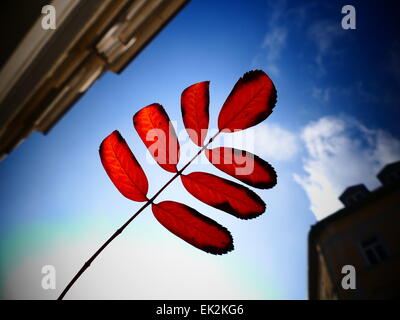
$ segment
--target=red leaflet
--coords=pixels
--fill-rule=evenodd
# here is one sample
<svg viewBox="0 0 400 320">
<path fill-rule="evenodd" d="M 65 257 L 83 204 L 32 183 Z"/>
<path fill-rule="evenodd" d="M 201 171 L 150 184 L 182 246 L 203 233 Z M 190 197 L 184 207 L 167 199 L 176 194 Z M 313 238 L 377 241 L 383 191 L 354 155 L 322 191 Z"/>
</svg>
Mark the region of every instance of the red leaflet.
<svg viewBox="0 0 400 320">
<path fill-rule="evenodd" d="M 202 146 L 207 133 L 209 121 L 209 81 L 205 81 L 203 82 L 197 83 L 187 88 L 182 92 L 181 99 L 181 107 L 184 124 L 192 141 L 199 146 Z"/>
<path fill-rule="evenodd" d="M 147 202 L 104 243 L 91 257 L 68 284 L 58 299 L 62 300 L 66 293 L 102 251 L 151 203 L 154 216 L 164 227 L 188 243 L 206 252 L 214 254 L 224 254 L 234 249 L 232 236 L 226 228 L 187 205 L 171 201 L 165 201 L 155 205 L 154 201 L 179 175 L 184 186 L 193 196 L 207 204 L 242 219 L 250 219 L 265 213 L 266 206 L 262 199 L 252 191 L 241 185 L 208 173 L 196 172 L 184 176 L 182 172 L 205 150 L 208 160 L 221 170 L 252 186 L 260 188 L 269 188 L 275 185 L 277 177 L 273 168 L 265 161 L 250 153 L 230 148 L 205 149 L 204 142 L 207 133 L 209 120 L 209 80 L 192 85 L 181 93 L 181 108 L 184 123 L 190 137 L 201 148 L 193 158 L 178 171 L 177 166 L 179 159 L 179 144 L 173 127 L 166 112 L 160 104 L 154 103 L 138 111 L 133 118 L 133 125 L 152 156 L 162 168 L 176 174 L 157 191 L 151 199 L 147 199 L 148 183 L 146 176 L 127 144 L 117 130 L 101 142 L 99 151 L 102 163 L 109 177 L 120 192 L 129 199 Z M 237 82 L 221 109 L 218 120 L 219 130 L 212 140 L 222 131 L 242 130 L 255 125 L 267 118 L 276 103 L 276 89 L 269 77 L 263 71 L 255 70 L 247 73 Z"/>
<path fill-rule="evenodd" d="M 208 173 L 199 172 L 195 172 L 188 175 L 182 175 L 181 178 L 184 186 L 192 195 L 201 201 L 206 203 L 216 208 L 242 219 L 248 219 L 256 217 L 263 213 L 266 207 L 264 202 L 257 194 L 245 187 L 236 183 L 230 181 Z"/>
<path fill-rule="evenodd" d="M 208 149 L 205 150 L 205 154 L 209 161 L 216 167 L 222 171 L 253 187 L 264 189 L 272 188 L 277 182 L 277 176 L 273 167 L 267 162 L 252 153 L 246 151 L 224 147 L 218 147 L 220 148 Z"/>
<path fill-rule="evenodd" d="M 176 136 L 175 131 L 164 108 L 159 104 L 156 103 L 143 108 L 136 113 L 133 118 L 134 126 L 139 135 L 153 157 L 162 168 L 170 172 L 177 172 L 176 164 L 179 162 L 179 143 Z"/>
<path fill-rule="evenodd" d="M 103 166 L 111 180 L 119 191 L 127 198 L 136 201 L 146 201 L 147 199 L 148 183 L 146 175 L 125 141 L 118 131 L 115 131 L 104 139 L 100 146 L 99 152 Z"/>
<path fill-rule="evenodd" d="M 199 212 L 192 208 L 180 203 L 171 201 L 165 201 L 158 204 L 153 204 L 152 207 L 153 213 L 157 220 L 166 228 L 174 234 L 192 245 L 206 252 L 214 254 L 223 254 L 233 250 L 233 240 L 231 234 L 227 229 L 211 219 L 199 213 Z"/>
<path fill-rule="evenodd" d="M 277 96 L 275 86 L 269 77 L 262 70 L 254 70 L 246 73 L 238 81 L 229 95 L 220 112 L 218 119 L 218 124 L 219 130 L 227 131 L 240 130 L 248 128 L 257 124 L 263 121 L 271 114 L 272 110 L 275 105 Z"/>
</svg>

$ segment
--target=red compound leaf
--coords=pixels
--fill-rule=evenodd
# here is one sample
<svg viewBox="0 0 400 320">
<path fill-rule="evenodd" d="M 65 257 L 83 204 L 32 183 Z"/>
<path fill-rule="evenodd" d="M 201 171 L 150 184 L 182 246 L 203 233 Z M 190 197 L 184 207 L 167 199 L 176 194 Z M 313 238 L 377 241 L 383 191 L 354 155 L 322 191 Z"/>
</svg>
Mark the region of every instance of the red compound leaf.
<svg viewBox="0 0 400 320">
<path fill-rule="evenodd" d="M 134 201 L 147 201 L 148 183 L 146 175 L 124 139 L 118 131 L 114 131 L 107 137 L 103 141 L 100 146 L 99 152 L 103 166 L 109 177 L 121 194 Z"/>
<path fill-rule="evenodd" d="M 275 87 L 273 83 L 266 73 L 260 70 L 246 72 L 238 81 L 229 95 L 220 112 L 218 119 L 218 124 L 219 130 L 224 131 L 231 132 L 234 130 L 240 130 L 248 128 L 261 122 L 267 118 L 272 112 L 272 110 L 275 105 L 277 96 Z"/>
<path fill-rule="evenodd" d="M 277 182 L 277 176 L 273 167 L 267 162 L 255 155 L 249 152 L 232 148 L 224 147 L 218 147 L 220 148 L 208 149 L 205 150 L 205 154 L 209 161 L 217 168 L 224 172 L 253 187 L 264 189 L 272 188 Z"/>
<path fill-rule="evenodd" d="M 136 113 L 133 118 L 134 126 L 140 137 L 157 163 L 164 169 L 170 172 L 177 172 L 177 168 L 176 166 L 179 161 L 179 144 L 173 127 L 167 114 L 161 105 L 156 103 L 143 108 Z"/>
<path fill-rule="evenodd" d="M 187 88 L 182 92 L 181 99 L 181 107 L 184 125 L 192 141 L 199 146 L 202 146 L 207 133 L 209 121 L 209 81 L 205 81 L 203 82 L 197 83 Z"/>
<path fill-rule="evenodd" d="M 232 250 L 233 250 L 233 240 L 231 234 L 227 229 L 211 219 L 201 214 L 193 208 L 177 202 L 171 201 L 165 201 L 158 204 L 153 204 L 152 207 L 153 213 L 157 220 L 167 229 L 180 238 L 199 249 L 212 254 L 224 254 Z"/>
<path fill-rule="evenodd" d="M 260 197 L 256 193 L 241 185 L 208 173 L 199 172 L 195 172 L 188 175 L 182 175 L 181 178 L 184 186 L 194 197 L 207 204 L 230 214 L 241 219 L 250 219 L 258 216 L 265 212 L 266 205 Z"/>
</svg>

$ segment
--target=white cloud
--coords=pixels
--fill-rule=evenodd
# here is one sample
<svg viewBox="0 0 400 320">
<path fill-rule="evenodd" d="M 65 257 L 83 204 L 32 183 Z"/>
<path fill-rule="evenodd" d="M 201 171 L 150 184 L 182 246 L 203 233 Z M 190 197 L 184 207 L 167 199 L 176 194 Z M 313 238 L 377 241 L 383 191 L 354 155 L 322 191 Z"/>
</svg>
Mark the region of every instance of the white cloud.
<svg viewBox="0 0 400 320">
<path fill-rule="evenodd" d="M 316 44 L 318 48 L 319 52 L 324 53 L 328 51 L 332 46 L 333 41 L 335 36 L 339 35 L 338 29 L 339 31 L 339 24 L 332 21 L 322 20 L 323 21 L 318 21 L 310 27 L 309 34 Z"/>
<path fill-rule="evenodd" d="M 266 57 L 267 67 L 271 73 L 277 74 L 279 73 L 279 69 L 276 64 L 277 60 L 280 58 L 282 50 L 286 44 L 287 36 L 287 29 L 282 27 L 274 27 L 266 34 L 263 41 L 262 48 L 266 50 Z"/>
<path fill-rule="evenodd" d="M 303 130 L 301 136 L 308 155 L 303 159 L 306 175 L 295 174 L 294 179 L 303 187 L 311 202 L 311 208 L 317 219 L 321 219 L 343 207 L 337 198 L 346 187 L 363 182 L 371 189 L 379 185 L 376 174 L 385 164 L 396 161 L 400 159 L 400 141 L 383 130 L 369 129 L 354 119 L 334 117 L 324 117 L 306 126 Z"/>
<path fill-rule="evenodd" d="M 339 22 L 331 20 L 322 20 L 318 21 L 311 26 L 308 31 L 308 34 L 310 38 L 315 44 L 317 48 L 317 53 L 315 61 L 321 73 L 325 73 L 325 69 L 323 65 L 323 59 L 327 54 L 331 52 L 334 43 L 340 36 L 344 35 L 343 29 L 341 29 Z"/>
<path fill-rule="evenodd" d="M 315 99 L 325 103 L 330 101 L 331 91 L 331 89 L 329 88 L 323 88 L 313 87 L 312 90 L 312 97 Z"/>
<path fill-rule="evenodd" d="M 288 32 L 287 28 L 283 27 L 280 22 L 285 15 L 286 9 L 286 1 L 274 1 L 270 6 L 268 24 L 267 26 L 268 30 L 265 35 L 262 44 L 261 43 L 262 52 L 257 55 L 253 60 L 253 65 L 256 65 L 260 63 L 264 65 L 267 72 L 274 75 L 279 75 L 280 71 L 277 63 L 281 56 L 282 51 L 286 45 Z"/>
<path fill-rule="evenodd" d="M 293 159 L 296 155 L 298 151 L 298 140 L 294 134 L 277 124 L 261 124 L 246 130 L 239 131 L 234 133 L 225 134 L 223 138 L 224 139 L 223 146 L 230 146 L 251 152 L 267 160 L 286 161 Z"/>
</svg>

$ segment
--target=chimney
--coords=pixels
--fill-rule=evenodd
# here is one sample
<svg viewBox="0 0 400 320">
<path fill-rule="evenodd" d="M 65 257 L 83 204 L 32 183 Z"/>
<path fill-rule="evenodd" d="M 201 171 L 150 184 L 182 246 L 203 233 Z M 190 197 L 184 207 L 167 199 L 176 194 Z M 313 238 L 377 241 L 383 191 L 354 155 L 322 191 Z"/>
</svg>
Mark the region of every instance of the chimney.
<svg viewBox="0 0 400 320">
<path fill-rule="evenodd" d="M 339 197 L 340 200 L 344 205 L 346 207 L 350 206 L 364 199 L 369 195 L 369 191 L 364 184 L 361 184 L 353 186 L 347 188 Z"/>
<path fill-rule="evenodd" d="M 377 177 L 379 180 L 384 186 L 394 184 L 400 182 L 400 161 L 399 161 L 392 163 L 385 166 L 383 168 L 377 175 Z"/>
</svg>

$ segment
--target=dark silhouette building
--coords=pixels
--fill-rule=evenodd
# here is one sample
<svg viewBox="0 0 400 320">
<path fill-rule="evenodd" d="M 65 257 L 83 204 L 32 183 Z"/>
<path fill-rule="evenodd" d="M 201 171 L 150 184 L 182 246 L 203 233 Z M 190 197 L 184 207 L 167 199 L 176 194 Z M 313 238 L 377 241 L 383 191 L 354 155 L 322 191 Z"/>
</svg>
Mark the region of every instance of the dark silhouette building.
<svg viewBox="0 0 400 320">
<path fill-rule="evenodd" d="M 53 127 L 73 106 L 105 72 L 109 71 L 119 74 L 171 20 L 184 6 L 189 0 L 76 0 L 72 1 L 58 0 L 51 1 L 41 0 L 31 1 L 21 0 L 3 1 L 1 14 L 7 28 L 3 28 L 0 66 L 0 160 L 6 156 L 34 131 L 48 133 Z M 57 16 L 55 29 L 46 30 L 42 26 L 42 7 L 51 3 Z"/>
<path fill-rule="evenodd" d="M 348 187 L 339 198 L 345 207 L 312 226 L 308 240 L 308 258 L 309 266 L 308 270 L 309 294 L 309 299 L 391 299 L 400 297 L 400 235 L 399 231 L 400 221 L 400 161 L 386 166 L 376 175 L 383 185 L 371 192 L 362 184 Z M 356 288 L 343 289 L 342 282 L 347 273 L 342 273 L 342 268 L 347 265 L 354 266 Z"/>
</svg>

